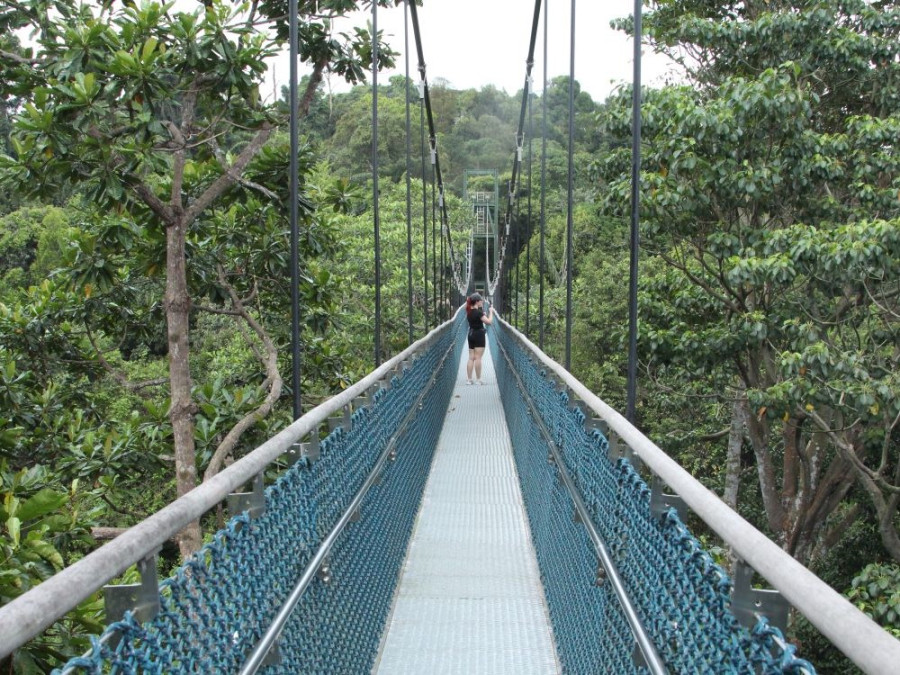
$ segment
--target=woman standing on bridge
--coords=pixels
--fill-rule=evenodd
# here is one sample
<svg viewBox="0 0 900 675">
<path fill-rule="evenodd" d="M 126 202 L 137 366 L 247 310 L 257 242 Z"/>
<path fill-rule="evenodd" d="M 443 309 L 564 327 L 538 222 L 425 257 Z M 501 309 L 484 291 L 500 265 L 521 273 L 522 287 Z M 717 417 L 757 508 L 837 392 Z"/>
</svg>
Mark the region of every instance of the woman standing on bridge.
<svg viewBox="0 0 900 675">
<path fill-rule="evenodd" d="M 482 367 L 482 359 L 486 344 L 486 329 L 484 324 L 491 325 L 494 313 L 493 305 L 489 311 L 489 315 L 485 315 L 483 308 L 484 301 L 480 293 L 474 293 L 466 300 L 466 313 L 469 326 L 468 339 L 469 355 L 466 367 L 467 385 L 473 384 L 473 370 L 478 384 L 483 384 L 481 379 Z"/>
</svg>

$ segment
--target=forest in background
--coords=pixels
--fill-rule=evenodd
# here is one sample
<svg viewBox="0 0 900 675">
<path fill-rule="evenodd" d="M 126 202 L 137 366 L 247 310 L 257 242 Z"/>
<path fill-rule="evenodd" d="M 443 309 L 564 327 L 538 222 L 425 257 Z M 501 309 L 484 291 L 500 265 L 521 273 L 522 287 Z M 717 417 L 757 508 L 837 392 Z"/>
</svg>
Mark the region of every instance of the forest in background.
<svg viewBox="0 0 900 675">
<path fill-rule="evenodd" d="M 286 37 L 283 2 L 258 2 L 246 14 L 216 0 L 194 15 L 169 12 L 154 3 L 75 10 L 62 2 L 0 3 L 0 400 L 0 603 L 6 603 L 258 445 L 291 418 L 287 106 L 259 103 L 264 60 Z M 659 0 L 644 17 L 644 41 L 684 66 L 687 84 L 644 91 L 643 127 L 638 427 L 762 531 L 900 637 L 900 468 L 898 376 L 900 311 L 900 13 L 892 3 L 826 0 L 816 2 Z M 374 283 L 370 157 L 372 92 L 363 82 L 371 61 L 368 32 L 330 37 L 319 10 L 346 11 L 348 2 L 301 3 L 303 56 L 315 69 L 301 84 L 301 286 L 304 407 L 308 408 L 372 370 Z M 626 366 L 631 91 L 626 87 L 597 103 L 576 84 L 573 373 L 604 400 L 623 410 Z M 565 326 L 565 248 L 569 79 L 558 76 L 532 102 L 502 302 L 507 318 L 536 342 L 543 313 L 546 352 L 562 362 Z M 439 80 L 429 84 L 456 258 L 462 260 L 472 221 L 461 196 L 465 169 L 497 169 L 503 191 L 511 169 L 521 97 L 489 87 L 459 92 Z M 396 76 L 379 87 L 379 204 L 382 233 L 383 357 L 407 346 L 406 80 Z M 436 305 L 424 294 L 423 188 L 429 229 L 432 170 L 422 159 L 418 92 L 411 86 L 414 333 L 419 338 L 452 308 Z M 95 598 L 14 656 L 13 672 L 41 672 L 85 649 L 85 634 L 101 630 L 102 603 Z M 800 619 L 790 635 L 821 672 L 852 673 L 852 667 Z M 161 555 L 166 573 L 216 529 L 218 514 L 211 514 Z M 327 94 L 318 86 L 326 69 L 356 85 L 347 93 Z M 726 566 L 728 553 L 697 523 L 690 525 Z M 546 184 L 540 193 L 543 109 L 546 103 Z M 546 265 L 539 266 L 541 201 L 545 202 Z M 34 27 L 36 44 L 22 45 L 12 28 Z M 382 66 L 397 56 L 383 44 Z"/>
</svg>

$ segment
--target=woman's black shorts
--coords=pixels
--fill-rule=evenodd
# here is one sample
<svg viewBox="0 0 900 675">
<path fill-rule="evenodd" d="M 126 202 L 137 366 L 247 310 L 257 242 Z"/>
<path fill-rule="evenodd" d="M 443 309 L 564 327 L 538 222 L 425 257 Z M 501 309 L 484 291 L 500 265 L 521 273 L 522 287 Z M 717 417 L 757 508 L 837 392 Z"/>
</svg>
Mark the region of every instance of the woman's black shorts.
<svg viewBox="0 0 900 675">
<path fill-rule="evenodd" d="M 470 349 L 479 348 L 484 348 L 486 345 L 486 329 L 470 329 L 468 333 L 468 346 Z"/>
</svg>

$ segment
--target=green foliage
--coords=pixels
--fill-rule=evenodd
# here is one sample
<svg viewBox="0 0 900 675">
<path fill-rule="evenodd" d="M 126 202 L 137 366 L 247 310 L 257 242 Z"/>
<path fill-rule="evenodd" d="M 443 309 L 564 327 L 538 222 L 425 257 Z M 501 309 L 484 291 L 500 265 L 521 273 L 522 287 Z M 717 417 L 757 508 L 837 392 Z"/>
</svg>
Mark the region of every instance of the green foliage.
<svg viewBox="0 0 900 675">
<path fill-rule="evenodd" d="M 340 223 L 343 245 L 340 254 L 334 259 L 332 281 L 341 292 L 340 313 L 334 317 L 336 330 L 328 335 L 330 353 L 345 356 L 340 381 L 345 385 L 353 382 L 372 369 L 374 358 L 374 255 L 372 249 L 372 216 L 369 211 L 357 216 L 343 218 Z M 403 350 L 408 344 L 409 331 L 406 199 L 405 183 L 387 186 L 380 198 L 382 314 L 384 359 Z M 413 317 L 415 339 L 422 337 L 435 323 L 433 304 L 434 282 L 432 266 L 435 262 L 432 250 L 428 254 L 428 298 L 425 297 L 425 283 L 421 183 L 413 180 L 411 196 Z M 449 223 L 457 261 L 462 261 L 471 223 L 471 211 L 458 199 L 448 194 Z M 442 303 L 438 287 L 441 320 L 448 318 L 455 308 Z M 431 208 L 428 212 L 428 237 L 431 242 Z M 425 303 L 429 306 L 429 326 L 425 325 Z M 445 297 L 451 290 L 445 287 Z M 438 248 L 438 270 L 440 265 Z"/>
<path fill-rule="evenodd" d="M 5 460 L 0 463 L 0 592 L 0 604 L 4 604 L 21 595 L 62 568 L 92 543 L 88 527 L 98 515 L 89 508 L 85 509 L 85 495 L 76 479 L 67 489 L 61 485 L 46 466 L 39 465 L 13 472 Z M 86 602 L 13 655 L 12 664 L 16 673 L 42 673 L 74 656 L 87 646 L 85 638 L 73 639 L 76 634 L 102 630 L 99 601 L 95 599 Z"/>
<path fill-rule="evenodd" d="M 647 266 L 641 301 L 641 355 L 654 377 L 677 377 L 676 390 L 689 391 L 694 383 L 717 395 L 724 408 L 745 412 L 719 423 L 738 424 L 753 454 L 743 461 L 758 464 L 767 527 L 786 549 L 806 562 L 815 558 L 818 545 L 838 522 L 821 509 L 813 519 L 806 513 L 816 494 L 848 489 L 856 477 L 877 512 L 883 544 L 900 559 L 900 539 L 892 524 L 897 509 L 886 499 L 892 481 L 869 483 L 866 472 L 896 476 L 897 359 L 898 214 L 898 160 L 890 150 L 900 139 L 898 120 L 879 102 L 900 95 L 891 78 L 899 48 L 894 10 L 863 3 L 827 3 L 788 9 L 788 3 L 737 3 L 725 7 L 677 1 L 661 3 L 648 18 L 649 34 L 662 50 L 684 45 L 702 57 L 693 85 L 645 92 L 642 124 L 646 143 L 642 157 L 642 249 L 663 264 Z M 630 94 L 610 99 L 599 120 L 614 148 L 595 162 L 608 212 L 625 217 L 631 185 L 626 176 L 630 153 L 615 144 L 630 134 Z M 874 98 L 870 86 L 877 71 L 880 85 Z M 841 500 L 829 500 L 829 511 L 838 508 Z"/>
<path fill-rule="evenodd" d="M 26 288 L 43 280 L 54 270 L 61 266 L 72 231 L 68 224 L 68 212 L 56 207 L 29 207 L 14 211 L 0 218 L 0 297 L 8 290 Z"/>
<path fill-rule="evenodd" d="M 900 639 L 900 565 L 874 563 L 866 566 L 853 580 L 847 596 L 856 606 L 896 637 Z"/>
</svg>

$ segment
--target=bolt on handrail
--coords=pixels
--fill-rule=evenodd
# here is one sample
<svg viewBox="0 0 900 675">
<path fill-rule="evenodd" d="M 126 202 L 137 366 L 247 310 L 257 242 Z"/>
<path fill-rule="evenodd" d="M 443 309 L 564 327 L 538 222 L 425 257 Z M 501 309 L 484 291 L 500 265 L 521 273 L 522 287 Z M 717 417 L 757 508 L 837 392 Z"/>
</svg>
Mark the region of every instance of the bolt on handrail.
<svg viewBox="0 0 900 675">
<path fill-rule="evenodd" d="M 561 382 L 620 437 L 650 470 L 681 497 L 694 513 L 698 516 L 731 547 L 738 556 L 771 584 L 828 639 L 868 675 L 896 675 L 900 657 L 900 642 L 724 503 L 716 494 L 703 485 L 615 410 L 590 391 L 564 368 L 549 357 L 505 320 L 500 319 L 503 329 L 516 339 L 544 368 L 557 376 Z"/>
<path fill-rule="evenodd" d="M 351 403 L 408 358 L 431 345 L 443 331 L 449 329 L 455 320 L 454 316 L 356 383 L 313 409 L 235 463 L 77 562 L 0 608 L 0 658 L 7 656 L 70 611 L 109 581 L 149 554 L 223 500 L 230 494 L 262 472 L 277 458 L 290 450 L 297 441 L 314 432 L 334 414 Z"/>
</svg>

